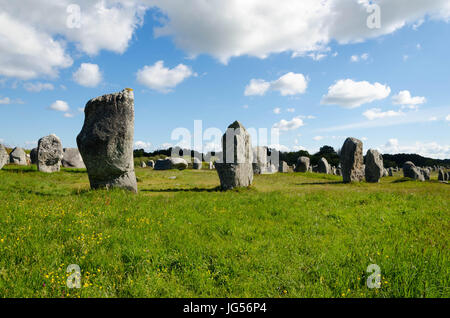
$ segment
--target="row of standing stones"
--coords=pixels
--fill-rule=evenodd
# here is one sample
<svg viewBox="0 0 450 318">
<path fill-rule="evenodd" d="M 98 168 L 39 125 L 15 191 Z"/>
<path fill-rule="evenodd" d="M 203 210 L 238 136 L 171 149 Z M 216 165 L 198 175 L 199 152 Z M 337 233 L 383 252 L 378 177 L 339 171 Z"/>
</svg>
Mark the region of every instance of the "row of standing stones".
<svg viewBox="0 0 450 318">
<path fill-rule="evenodd" d="M 117 93 L 100 96 L 89 101 L 85 108 L 85 120 L 81 131 L 77 137 L 78 148 L 63 148 L 60 139 L 53 134 L 39 139 L 38 147 L 32 150 L 29 158 L 32 163 L 36 163 L 39 171 L 50 172 L 60 171 L 60 166 L 76 168 L 87 168 L 91 189 L 106 188 L 123 188 L 137 193 L 137 182 L 134 169 L 133 150 L 134 128 L 134 94 L 132 89 L 126 89 Z M 252 184 L 254 174 L 269 174 L 279 172 L 285 173 L 290 171 L 303 172 L 317 172 L 342 176 L 344 183 L 367 181 L 371 183 L 379 182 L 380 178 L 398 172 L 398 168 L 384 169 L 382 154 L 372 148 L 367 151 L 365 165 L 363 155 L 363 143 L 355 138 L 347 138 L 341 150 L 339 167 L 332 167 L 325 158 L 321 158 L 317 166 L 311 167 L 309 157 L 300 157 L 294 167 L 289 167 L 286 162 L 272 163 L 267 159 L 268 147 L 252 147 L 251 136 L 239 121 L 235 121 L 228 128 L 222 139 L 222 158 L 226 158 L 225 162 L 209 162 L 209 168 L 217 170 L 222 190 L 228 190 L 239 187 L 247 187 Z M 171 157 L 155 161 L 142 162 L 141 167 L 151 166 L 156 170 L 184 169 L 188 167 L 187 160 Z M 9 162 L 21 165 L 28 165 L 27 156 L 22 148 L 15 148 L 9 156 L 4 147 L 0 144 L 0 169 Z M 404 176 L 419 181 L 429 180 L 432 168 L 418 168 L 411 162 L 406 162 L 403 167 Z M 439 181 L 449 182 L 449 173 L 439 168 Z M 202 169 L 202 161 L 194 157 L 193 169 Z M 232 134 L 227 133 L 231 130 Z"/>
</svg>

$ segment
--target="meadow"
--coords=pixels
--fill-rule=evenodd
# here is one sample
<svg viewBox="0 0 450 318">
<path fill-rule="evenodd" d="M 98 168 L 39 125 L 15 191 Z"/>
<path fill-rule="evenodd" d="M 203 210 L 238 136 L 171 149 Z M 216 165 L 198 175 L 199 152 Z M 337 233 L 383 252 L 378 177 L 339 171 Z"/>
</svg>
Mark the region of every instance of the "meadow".
<svg viewBox="0 0 450 318">
<path fill-rule="evenodd" d="M 218 190 L 219 180 L 216 171 L 159 171 L 137 168 L 139 193 L 135 195 L 124 191 L 90 191 L 86 170 L 64 169 L 59 173 L 47 174 L 37 172 L 35 166 L 21 167 L 9 165 L 0 170 L 0 297 L 301 297 L 450 297 L 449 253 L 450 213 L 450 186 L 436 181 L 421 183 L 404 179 L 400 176 L 383 178 L 380 184 L 342 184 L 340 177 L 308 173 L 293 173 L 256 176 L 252 188 L 225 192 Z M 80 289 L 69 289 L 66 285 L 68 264 L 79 264 L 82 273 Z M 368 288 L 366 284 L 369 264 L 377 264 L 381 270 L 381 288 Z"/>
</svg>

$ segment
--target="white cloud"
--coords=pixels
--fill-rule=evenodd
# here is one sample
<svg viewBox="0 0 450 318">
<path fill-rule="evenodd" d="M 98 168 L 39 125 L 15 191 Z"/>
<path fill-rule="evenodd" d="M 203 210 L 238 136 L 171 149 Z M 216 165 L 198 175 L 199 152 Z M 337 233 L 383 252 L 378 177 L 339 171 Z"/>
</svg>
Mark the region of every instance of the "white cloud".
<svg viewBox="0 0 450 318">
<path fill-rule="evenodd" d="M 289 108 L 288 107 L 287 112 L 294 113 L 295 112 L 295 108 Z"/>
<path fill-rule="evenodd" d="M 29 82 L 24 84 L 24 87 L 27 91 L 32 92 L 39 92 L 45 90 L 54 90 L 54 88 L 53 84 L 49 83 L 40 83 L 42 82 L 30 83 Z"/>
<path fill-rule="evenodd" d="M 274 124 L 273 127 L 278 129 L 281 131 L 286 131 L 298 129 L 300 127 L 304 125 L 304 124 L 303 120 L 300 117 L 296 117 L 289 121 L 284 119 L 279 122 Z"/>
<path fill-rule="evenodd" d="M 11 103 L 11 99 L 8 97 L 3 97 L 5 98 L 0 98 L 0 104 L 2 104 L 6 105 Z"/>
<path fill-rule="evenodd" d="M 446 115 L 446 121 L 450 121 L 450 113 L 447 117 Z"/>
<path fill-rule="evenodd" d="M 418 97 L 412 97 L 410 92 L 407 90 L 405 90 L 400 92 L 396 95 L 392 97 L 393 104 L 397 105 L 410 106 L 417 106 L 426 103 L 426 98 L 417 96 Z"/>
<path fill-rule="evenodd" d="M 269 148 L 274 149 L 280 152 L 288 152 L 291 150 L 288 147 L 280 144 L 272 144 L 268 146 Z"/>
<path fill-rule="evenodd" d="M 322 136 L 317 136 L 313 137 L 313 140 L 318 141 L 320 141 L 324 139 L 324 137 Z"/>
<path fill-rule="evenodd" d="M 144 149 L 145 151 L 149 151 L 151 149 L 152 145 L 152 143 L 148 142 L 140 141 L 136 141 L 135 144 L 135 149 Z"/>
<path fill-rule="evenodd" d="M 290 72 L 271 82 L 260 79 L 252 79 L 248 85 L 246 86 L 244 94 L 247 96 L 257 95 L 262 96 L 266 94 L 266 92 L 270 90 L 279 91 L 282 96 L 289 96 L 301 94 L 304 94 L 308 86 L 308 81 L 303 74 Z"/>
<path fill-rule="evenodd" d="M 435 142 L 423 143 L 425 142 L 417 142 L 413 144 L 407 145 L 401 145 L 398 139 L 394 138 L 388 140 L 386 144 L 380 147 L 380 150 L 384 153 L 396 154 L 397 153 L 415 153 L 427 157 L 438 159 L 446 159 L 450 158 L 450 145 L 440 145 Z"/>
<path fill-rule="evenodd" d="M 281 108 L 276 108 L 273 110 L 274 114 L 280 114 L 281 112 Z"/>
<path fill-rule="evenodd" d="M 158 61 L 152 66 L 145 66 L 137 72 L 137 81 L 141 84 L 149 88 L 163 93 L 167 93 L 173 90 L 175 87 L 186 79 L 192 76 L 197 76 L 191 69 L 191 68 L 183 64 L 180 64 L 174 68 L 171 69 L 164 67 L 164 61 Z"/>
<path fill-rule="evenodd" d="M 239 0 L 211 0 L 206 4 L 204 0 L 189 0 L 189 7 L 179 5 L 179 0 L 151 0 L 168 18 L 161 21 L 162 25 L 155 28 L 155 36 L 172 36 L 177 46 L 188 52 L 192 56 L 205 53 L 214 56 L 224 63 L 233 57 L 246 55 L 264 58 L 273 53 L 290 52 L 300 55 L 323 50 L 327 44 L 334 40 L 341 44 L 358 42 L 388 34 L 426 18 L 447 19 L 450 15 L 450 6 L 447 0 L 377 0 L 382 9 L 382 23 L 380 29 L 371 29 L 367 27 L 369 0 L 350 1 L 342 0 L 313 1 L 307 0 L 285 0 L 281 2 L 270 0 L 247 0 L 243 3 Z"/>
<path fill-rule="evenodd" d="M 335 104 L 347 108 L 355 108 L 367 103 L 370 103 L 377 100 L 381 100 L 387 98 L 390 94 L 391 90 L 389 86 L 378 83 L 372 84 L 366 81 L 356 82 L 350 79 L 336 81 L 336 83 L 329 87 L 327 95 L 323 96 L 321 104 Z"/>
<path fill-rule="evenodd" d="M 383 118 L 400 116 L 404 115 L 404 113 L 400 111 L 395 111 L 391 110 L 383 112 L 381 109 L 377 108 L 372 108 L 374 109 L 370 109 L 363 113 L 363 117 L 364 115 L 367 119 L 372 120 Z"/>
<path fill-rule="evenodd" d="M 73 118 L 74 116 L 74 115 L 70 113 L 66 113 L 65 112 L 64 117 L 69 118 Z"/>
<path fill-rule="evenodd" d="M 58 100 L 49 106 L 49 109 L 56 111 L 64 112 L 68 112 L 70 109 L 70 108 L 67 102 L 60 100 Z"/>
<path fill-rule="evenodd" d="M 360 55 L 355 55 L 351 56 L 351 62 L 359 62 L 360 60 L 364 61 L 368 60 L 369 56 L 369 54 L 368 53 L 364 53 Z"/>
<path fill-rule="evenodd" d="M 73 73 L 73 78 L 75 82 L 82 86 L 89 87 L 96 87 L 102 80 L 102 75 L 100 71 L 99 66 L 96 64 L 86 63 L 82 63 L 76 72 Z"/>
<path fill-rule="evenodd" d="M 263 96 L 269 90 L 271 85 L 270 83 L 260 79 L 252 79 L 248 85 L 246 86 L 244 94 L 246 96 L 252 96 L 256 95 Z"/>
</svg>

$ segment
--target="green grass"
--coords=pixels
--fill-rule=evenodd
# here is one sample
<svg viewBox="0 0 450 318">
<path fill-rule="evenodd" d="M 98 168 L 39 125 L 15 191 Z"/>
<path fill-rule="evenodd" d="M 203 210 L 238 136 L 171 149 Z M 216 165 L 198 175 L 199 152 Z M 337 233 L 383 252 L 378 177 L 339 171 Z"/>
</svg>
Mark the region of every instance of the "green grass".
<svg viewBox="0 0 450 318">
<path fill-rule="evenodd" d="M 120 191 L 90 191 L 86 171 L 63 169 L 61 173 L 44 174 L 31 167 L 6 166 L 0 173 L 0 297 L 450 297 L 449 273 L 450 186 L 436 181 L 423 183 L 405 180 L 399 177 L 385 177 L 380 184 L 341 184 L 339 177 L 296 173 L 256 176 L 252 188 L 227 192 L 218 191 L 219 180 L 215 171 L 156 171 L 137 168 L 139 195 Z M 66 288 L 66 269 L 69 264 L 78 264 L 82 271 L 82 289 Z M 381 267 L 382 286 L 379 290 L 366 287 L 367 268 L 372 263 Z"/>
</svg>

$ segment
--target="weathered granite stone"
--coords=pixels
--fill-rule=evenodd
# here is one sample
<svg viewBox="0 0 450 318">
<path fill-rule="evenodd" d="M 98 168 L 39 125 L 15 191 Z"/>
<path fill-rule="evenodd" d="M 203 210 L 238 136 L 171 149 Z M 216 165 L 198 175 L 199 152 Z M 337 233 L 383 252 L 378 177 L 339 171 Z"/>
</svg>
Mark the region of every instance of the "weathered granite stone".
<svg viewBox="0 0 450 318">
<path fill-rule="evenodd" d="M 134 92 L 130 89 L 126 89 L 121 92 L 102 96 L 93 99 L 88 102 L 85 108 L 85 120 L 83 128 L 77 138 L 77 144 L 88 172 L 91 188 L 95 189 L 100 188 L 122 188 L 133 192 L 137 192 L 137 182 L 134 169 L 133 150 L 134 128 Z"/>
<path fill-rule="evenodd" d="M 404 177 L 410 178 L 415 180 L 424 181 L 425 181 L 425 179 L 420 170 L 420 169 L 415 166 L 413 162 L 407 161 L 403 166 L 403 171 Z"/>
<path fill-rule="evenodd" d="M 154 170 L 169 170 L 174 169 L 183 170 L 188 168 L 188 163 L 185 159 L 176 157 L 169 157 L 169 158 L 157 160 L 154 167 Z"/>
<path fill-rule="evenodd" d="M 376 150 L 372 149 L 369 149 L 366 154 L 365 175 L 366 181 L 370 183 L 378 183 L 380 179 L 384 174 L 383 158 L 381 154 Z"/>
<path fill-rule="evenodd" d="M 152 160 L 150 160 L 147 162 L 147 166 L 153 168 L 154 168 L 155 164 L 156 163 Z"/>
<path fill-rule="evenodd" d="M 5 165 L 9 163 L 9 156 L 5 148 L 1 143 L 0 145 L 0 169 L 2 169 Z"/>
<path fill-rule="evenodd" d="M 289 172 L 289 168 L 288 164 L 284 161 L 280 161 L 279 168 L 279 172 L 282 173 L 287 173 Z"/>
<path fill-rule="evenodd" d="M 63 153 L 62 166 L 68 168 L 75 168 L 82 169 L 86 168 L 78 148 L 63 148 Z"/>
<path fill-rule="evenodd" d="M 318 163 L 318 172 L 321 173 L 327 174 L 331 174 L 331 167 L 326 159 L 327 158 L 321 158 Z"/>
<path fill-rule="evenodd" d="M 363 145 L 361 141 L 355 138 L 347 138 L 341 150 L 340 161 L 342 169 L 343 180 L 345 183 L 356 182 L 361 182 L 363 179 L 365 174 L 363 164 Z"/>
<path fill-rule="evenodd" d="M 298 158 L 295 170 L 297 172 L 310 172 L 310 159 L 307 157 L 306 157 L 303 156 Z"/>
<path fill-rule="evenodd" d="M 37 164 L 37 148 L 33 148 L 30 153 L 30 159 L 32 164 Z"/>
<path fill-rule="evenodd" d="M 15 148 L 14 148 L 10 154 L 9 159 L 10 157 L 10 163 L 18 165 L 22 165 L 25 166 L 27 165 L 27 161 L 26 154 L 23 148 L 17 147 Z"/>
<path fill-rule="evenodd" d="M 143 161 L 141 161 L 140 166 L 142 168 L 146 168 L 147 166 L 145 162 Z"/>
<path fill-rule="evenodd" d="M 63 158 L 63 150 L 61 140 L 55 135 L 53 134 L 48 136 L 42 137 L 38 142 L 38 149 L 37 156 L 38 158 L 37 163 L 37 167 L 38 171 L 49 173 L 56 172 L 60 171 L 61 161 Z"/>
<path fill-rule="evenodd" d="M 251 142 L 251 136 L 240 122 L 236 121 L 228 127 L 227 131 L 222 138 L 222 146 L 223 150 L 222 157 L 215 165 L 218 173 L 222 189 L 225 190 L 229 190 L 238 187 L 247 187 L 251 185 L 253 181 L 253 154 Z"/>
</svg>

